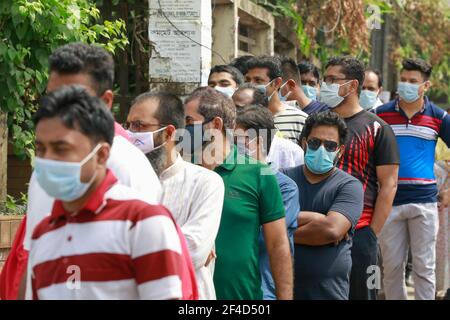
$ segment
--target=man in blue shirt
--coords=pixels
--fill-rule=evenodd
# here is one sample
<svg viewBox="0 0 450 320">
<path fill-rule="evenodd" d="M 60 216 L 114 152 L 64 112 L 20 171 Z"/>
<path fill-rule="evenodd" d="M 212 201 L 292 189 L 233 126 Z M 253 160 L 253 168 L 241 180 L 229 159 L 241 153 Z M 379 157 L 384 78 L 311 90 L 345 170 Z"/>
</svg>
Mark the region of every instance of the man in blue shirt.
<svg viewBox="0 0 450 320">
<path fill-rule="evenodd" d="M 235 136 L 236 143 L 241 152 L 246 153 L 255 159 L 266 164 L 266 159 L 270 149 L 274 135 L 276 132 L 272 115 L 269 110 L 258 106 L 251 105 L 242 108 L 237 114 Z M 294 249 L 294 233 L 297 227 L 297 218 L 300 208 L 299 192 L 297 186 L 293 180 L 276 170 L 275 175 L 279 185 L 285 210 L 286 217 L 285 217 L 292 257 Z M 259 238 L 259 264 L 262 280 L 263 300 L 276 300 L 275 287 L 271 271 L 269 257 L 266 249 L 262 229 Z M 260 174 L 267 174 L 264 171 Z"/>
<path fill-rule="evenodd" d="M 387 299 L 407 299 L 407 294 L 405 284 L 404 271 L 408 250 L 411 249 L 416 299 L 434 300 L 435 296 L 435 270 L 436 254 L 435 250 L 438 227 L 438 217 L 437 204 L 439 200 L 435 177 L 433 172 L 436 143 L 438 136 L 450 147 L 450 116 L 444 111 L 431 102 L 425 94 L 431 85 L 429 80 L 432 68 L 428 63 L 420 59 L 407 59 L 402 62 L 403 67 L 398 86 L 399 99 L 394 100 L 375 109 L 375 113 L 392 127 L 399 147 L 400 155 L 400 163 L 397 192 L 394 201 L 392 211 L 380 235 L 380 243 L 383 260 L 385 293 Z M 448 189 L 442 192 L 448 193 Z M 440 204 L 446 206 L 446 202 Z"/>
</svg>

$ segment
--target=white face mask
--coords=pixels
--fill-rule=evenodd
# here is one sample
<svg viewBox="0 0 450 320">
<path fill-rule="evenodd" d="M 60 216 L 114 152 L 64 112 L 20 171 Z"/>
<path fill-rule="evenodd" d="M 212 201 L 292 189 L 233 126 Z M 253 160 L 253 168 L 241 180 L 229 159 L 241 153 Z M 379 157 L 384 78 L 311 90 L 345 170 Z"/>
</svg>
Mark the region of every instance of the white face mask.
<svg viewBox="0 0 450 320">
<path fill-rule="evenodd" d="M 216 86 L 214 88 L 215 90 L 224 94 L 228 97 L 231 98 L 233 95 L 235 91 L 236 90 L 232 87 L 230 86 L 226 87 Z"/>
<path fill-rule="evenodd" d="M 339 95 L 339 91 L 340 87 L 346 85 L 352 81 L 350 80 L 343 84 L 332 84 L 328 85 L 324 82 L 322 82 L 321 87 L 320 95 L 319 99 L 321 103 L 327 104 L 330 108 L 334 108 L 338 106 L 350 93 L 350 92 L 346 95 L 343 97 Z"/>
<path fill-rule="evenodd" d="M 167 128 L 167 126 L 152 132 L 135 132 L 127 131 L 128 134 L 130 138 L 132 144 L 136 146 L 139 149 L 145 154 L 146 154 L 165 145 L 167 141 L 160 145 L 156 147 L 154 145 L 154 134 L 163 130 Z"/>
</svg>

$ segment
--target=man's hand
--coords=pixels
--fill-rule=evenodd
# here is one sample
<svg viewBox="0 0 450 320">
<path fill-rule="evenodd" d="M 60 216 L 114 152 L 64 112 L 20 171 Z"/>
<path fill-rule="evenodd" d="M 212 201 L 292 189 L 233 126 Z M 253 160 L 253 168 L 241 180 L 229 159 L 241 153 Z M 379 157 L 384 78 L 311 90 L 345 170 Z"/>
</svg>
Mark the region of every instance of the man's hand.
<svg viewBox="0 0 450 320">
<path fill-rule="evenodd" d="M 214 250 L 212 250 L 207 259 L 204 266 L 207 267 L 212 260 L 216 258 L 217 258 L 216 254 Z"/>
<path fill-rule="evenodd" d="M 440 191 L 439 196 L 438 208 L 441 210 L 441 209 L 448 208 L 450 203 L 450 187 L 449 189 L 445 189 Z"/>
</svg>

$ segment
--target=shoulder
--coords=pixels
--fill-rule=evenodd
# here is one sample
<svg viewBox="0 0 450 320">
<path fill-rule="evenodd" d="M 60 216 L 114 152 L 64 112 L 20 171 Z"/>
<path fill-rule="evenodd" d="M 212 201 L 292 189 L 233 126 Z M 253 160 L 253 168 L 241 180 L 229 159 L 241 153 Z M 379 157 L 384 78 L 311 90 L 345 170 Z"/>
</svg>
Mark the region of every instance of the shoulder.
<svg viewBox="0 0 450 320">
<path fill-rule="evenodd" d="M 373 111 L 376 115 L 382 114 L 386 112 L 398 112 L 395 110 L 395 106 L 397 102 L 397 100 L 393 100 L 386 103 L 374 108 Z"/>
<path fill-rule="evenodd" d="M 211 183 L 215 186 L 223 186 L 223 181 L 220 175 L 213 171 L 192 163 L 183 160 L 186 172 L 194 179 L 196 179 L 199 184 L 211 187 Z"/>
<path fill-rule="evenodd" d="M 277 171 L 275 174 L 281 190 L 284 191 L 289 192 L 289 191 L 293 192 L 298 190 L 297 183 L 296 185 L 295 181 L 285 174 L 281 172 Z"/>
<path fill-rule="evenodd" d="M 430 115 L 436 118 L 441 120 L 445 118 L 448 114 L 447 112 L 442 109 L 434 103 L 427 98 L 427 109 L 426 113 L 430 113 Z"/>
<path fill-rule="evenodd" d="M 294 167 L 288 168 L 287 168 L 280 170 L 284 175 L 288 177 L 292 180 L 298 185 L 298 183 L 301 178 L 303 174 L 303 165 L 302 165 Z"/>
<path fill-rule="evenodd" d="M 351 175 L 344 171 L 338 168 L 337 167 L 336 172 L 332 177 L 332 180 L 337 184 L 342 187 L 342 186 L 355 187 L 362 190 L 362 185 L 360 181 Z"/>
<path fill-rule="evenodd" d="M 105 205 L 109 210 L 105 210 L 115 214 L 123 219 L 137 221 L 157 215 L 171 217 L 170 213 L 164 206 L 157 204 L 153 204 L 149 202 L 146 196 L 125 185 L 117 183 L 107 191 L 104 197 L 105 201 Z"/>
</svg>

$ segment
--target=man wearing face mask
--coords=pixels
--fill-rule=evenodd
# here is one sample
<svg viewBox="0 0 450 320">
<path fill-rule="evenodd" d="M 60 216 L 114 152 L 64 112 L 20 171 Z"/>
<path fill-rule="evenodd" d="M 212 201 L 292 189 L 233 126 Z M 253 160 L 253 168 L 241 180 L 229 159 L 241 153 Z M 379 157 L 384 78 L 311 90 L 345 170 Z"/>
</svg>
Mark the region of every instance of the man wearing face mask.
<svg viewBox="0 0 450 320">
<path fill-rule="evenodd" d="M 267 98 L 268 102 L 268 108 L 273 114 L 275 126 L 281 133 L 284 137 L 298 143 L 301 132 L 307 115 L 302 111 L 288 105 L 286 102 L 292 92 L 288 92 L 283 95 L 281 90 L 285 87 L 287 83 L 283 81 L 282 77 L 281 60 L 275 57 L 264 56 L 260 57 L 256 57 L 248 61 L 248 70 L 245 76 L 247 82 L 256 85 Z"/>
<path fill-rule="evenodd" d="M 278 171 L 278 165 L 273 162 L 269 157 L 278 140 L 282 140 L 293 144 L 291 141 L 277 137 L 272 115 L 268 110 L 259 106 L 247 106 L 237 112 L 235 135 L 237 148 L 241 145 L 244 150 L 243 154 L 247 153 L 250 156 L 263 163 L 268 163 L 275 173 L 280 189 L 286 214 L 286 226 L 290 244 L 291 254 L 293 257 L 294 245 L 293 234 L 297 227 L 297 216 L 300 210 L 299 193 L 297 186 L 294 181 Z M 259 267 L 262 279 L 263 300 L 272 300 L 276 299 L 274 283 L 270 268 L 269 256 L 265 247 L 265 241 L 262 230 L 259 237 Z M 292 163 L 288 168 L 296 166 L 300 164 Z M 300 150 L 302 155 L 304 151 Z M 297 144 L 296 147 L 300 148 Z"/>
<path fill-rule="evenodd" d="M 54 198 L 50 215 L 42 220 L 33 231 L 29 258 L 34 299 L 87 299 L 91 300 L 108 299 L 197 299 L 197 291 L 194 272 L 184 237 L 167 209 L 159 205 L 150 205 L 144 197 L 130 188 L 120 184 L 111 170 L 107 169 L 107 163 L 114 137 L 114 119 L 99 98 L 90 96 L 81 85 L 61 88 L 44 97 L 34 117 L 36 128 L 36 147 L 35 174 L 38 182 L 48 195 Z M 78 281 L 73 281 L 74 272 L 82 276 Z"/>
<path fill-rule="evenodd" d="M 187 147 L 193 148 L 199 162 L 202 166 L 214 171 L 222 177 L 225 187 L 225 194 L 221 220 L 216 242 L 216 251 L 217 257 L 214 274 L 214 281 L 217 298 L 221 300 L 238 299 L 260 300 L 263 296 L 261 288 L 261 276 L 259 271 L 258 238 L 262 225 L 274 280 L 277 299 L 292 299 L 292 283 L 293 279 L 291 257 L 286 229 L 284 208 L 279 187 L 275 177 L 268 166 L 239 153 L 231 141 L 236 117 L 236 110 L 232 100 L 208 87 L 203 87 L 195 90 L 185 102 L 186 125 L 192 124 L 197 127 L 192 131 L 199 132 L 200 140 Z"/>
<path fill-rule="evenodd" d="M 229 65 L 216 65 L 211 69 L 208 80 L 208 86 L 209 86 L 224 94 L 228 97 L 231 98 L 236 90 L 244 83 L 244 78 L 239 70 Z"/>
<path fill-rule="evenodd" d="M 111 109 L 113 102 L 114 62 L 112 57 L 107 51 L 100 47 L 81 43 L 72 43 L 58 48 L 49 58 L 49 78 L 47 86 L 47 92 L 51 92 L 64 85 L 79 84 L 84 86 L 89 94 L 101 98 L 105 103 L 105 108 Z M 120 182 L 144 194 L 150 203 L 158 203 L 161 192 L 161 185 L 152 167 L 142 153 L 129 142 L 125 130 L 118 124 L 114 122 L 114 129 L 115 133 L 114 144 L 111 149 L 111 154 L 108 160 L 108 168 L 112 170 Z M 26 224 L 23 246 L 25 255 L 30 246 L 32 233 L 36 225 L 52 210 L 52 199 L 40 186 L 37 182 L 35 174 L 33 172 L 28 189 L 27 218 L 23 220 Z M 26 288 L 26 297 L 31 300 L 31 281 L 28 273 Z M 23 298 L 24 292 L 19 292 L 19 299 Z M 21 266 L 16 266 L 15 270 L 21 270 Z M 27 259 L 23 259 L 25 264 Z"/>
<path fill-rule="evenodd" d="M 300 77 L 301 81 L 300 83 L 303 90 L 298 92 L 296 99 L 296 103 L 298 107 L 308 115 L 317 112 L 329 110 L 329 106 L 324 103 L 320 101 L 320 73 L 318 67 L 308 61 L 301 61 L 297 66 L 300 73 Z"/>
<path fill-rule="evenodd" d="M 399 98 L 379 107 L 375 110 L 376 114 L 389 123 L 394 131 L 399 146 L 401 163 L 398 177 L 399 183 L 392 210 L 387 222 L 381 233 L 381 247 L 383 259 L 385 292 L 387 299 L 407 299 L 407 294 L 405 286 L 404 270 L 408 249 L 410 247 L 412 258 L 412 270 L 415 275 L 414 279 L 415 295 L 416 299 L 434 300 L 436 284 L 435 273 L 436 251 L 436 239 L 438 227 L 438 205 L 439 199 L 434 172 L 435 150 L 437 141 L 439 137 L 450 147 L 450 116 L 444 111 L 431 102 L 425 94 L 431 85 L 429 79 L 431 75 L 432 67 L 426 62 L 420 59 L 405 59 L 402 64 L 403 68 L 400 74 L 400 81 L 398 85 L 398 92 Z M 448 194 L 448 190 L 443 190 L 440 196 L 444 200 Z M 445 208 L 449 203 L 441 203 Z"/>
<path fill-rule="evenodd" d="M 368 279 L 371 275 L 369 267 L 377 265 L 377 257 L 378 251 L 377 238 L 391 210 L 397 186 L 398 166 L 400 158 L 396 140 L 393 131 L 389 125 L 373 113 L 366 111 L 360 106 L 358 97 L 364 80 L 364 64 L 355 58 L 350 56 L 334 57 L 327 63 L 321 88 L 320 99 L 343 118 L 349 131 L 343 155 L 338 164 L 338 168 L 352 175 L 362 183 L 364 190 L 364 208 L 361 217 L 356 226 L 352 249 L 352 271 L 350 281 L 350 298 L 359 300 L 376 299 L 376 289 L 372 286 L 367 286 Z"/>
<path fill-rule="evenodd" d="M 185 116 L 182 102 L 177 96 L 165 93 L 148 93 L 140 94 L 133 102 L 127 120 L 131 140 L 147 157 L 159 176 L 162 186 L 162 192 L 161 203 L 169 209 L 186 238 L 196 273 L 200 300 L 210 300 L 216 298 L 213 280 L 213 263 L 206 264 L 210 253 L 214 248 L 214 244 L 219 227 L 224 195 L 224 186 L 221 177 L 214 172 L 188 162 L 184 161 L 176 149 L 177 140 L 176 135 L 178 130 L 181 134 L 185 127 Z M 191 133 L 188 126 L 186 133 Z"/>
<path fill-rule="evenodd" d="M 379 96 L 383 90 L 381 73 L 375 69 L 369 68 L 365 70 L 364 83 L 363 84 L 359 99 L 361 107 L 366 110 L 370 110 L 379 106 L 383 104 L 379 98 Z"/>
<path fill-rule="evenodd" d="M 295 271 L 294 298 L 304 300 L 347 300 L 349 296 L 349 285 L 352 262 L 350 250 L 355 227 L 360 217 L 363 206 L 363 188 L 359 181 L 345 172 L 335 167 L 344 152 L 346 138 L 348 133 L 345 123 L 336 113 L 328 111 L 311 115 L 307 120 L 302 135 L 302 147 L 305 151 L 305 165 L 283 170 L 285 174 L 295 181 L 299 188 L 302 210 L 298 216 L 298 227 L 295 233 Z"/>
<path fill-rule="evenodd" d="M 308 61 L 301 61 L 297 66 L 300 73 L 301 83 L 303 91 L 307 98 L 311 99 L 313 101 L 317 101 L 320 91 L 320 72 L 318 67 L 312 63 Z"/>
</svg>

